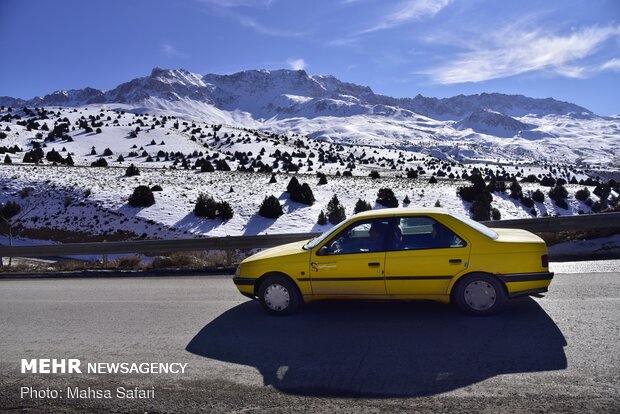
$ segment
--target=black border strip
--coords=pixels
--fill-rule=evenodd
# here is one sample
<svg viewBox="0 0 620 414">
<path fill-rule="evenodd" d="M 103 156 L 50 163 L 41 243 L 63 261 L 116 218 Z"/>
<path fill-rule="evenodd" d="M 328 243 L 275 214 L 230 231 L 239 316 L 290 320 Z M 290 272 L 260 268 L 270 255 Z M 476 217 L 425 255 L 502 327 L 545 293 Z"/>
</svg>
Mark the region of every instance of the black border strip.
<svg viewBox="0 0 620 414">
<path fill-rule="evenodd" d="M 311 281 L 314 282 L 321 282 L 330 281 L 328 282 L 337 281 L 382 281 L 386 278 L 382 277 L 349 277 L 351 278 L 345 277 L 321 277 L 317 278 L 312 278 Z"/>
<path fill-rule="evenodd" d="M 548 292 L 548 288 L 544 287 L 545 288 L 539 288 L 520 291 L 510 293 L 509 296 L 510 298 L 514 298 L 516 297 L 533 295 L 540 294 Z"/>
<path fill-rule="evenodd" d="M 254 285 L 256 281 L 256 279 L 252 278 L 233 278 L 233 281 L 235 285 Z"/>
<path fill-rule="evenodd" d="M 300 282 L 309 282 L 307 281 L 317 282 L 330 281 L 328 282 L 337 281 L 368 281 L 391 280 L 449 280 L 453 278 L 452 276 L 392 276 L 388 277 L 349 277 L 351 278 L 343 277 L 330 277 L 308 278 L 298 278 L 297 280 Z"/>
<path fill-rule="evenodd" d="M 498 274 L 497 277 L 505 283 L 517 282 L 545 280 L 549 280 L 553 279 L 554 273 L 552 272 L 539 272 L 535 273 L 531 273 L 511 274 Z"/>
<path fill-rule="evenodd" d="M 386 277 L 386 280 L 448 280 L 453 278 L 453 276 L 446 276 L 390 276 Z"/>
</svg>

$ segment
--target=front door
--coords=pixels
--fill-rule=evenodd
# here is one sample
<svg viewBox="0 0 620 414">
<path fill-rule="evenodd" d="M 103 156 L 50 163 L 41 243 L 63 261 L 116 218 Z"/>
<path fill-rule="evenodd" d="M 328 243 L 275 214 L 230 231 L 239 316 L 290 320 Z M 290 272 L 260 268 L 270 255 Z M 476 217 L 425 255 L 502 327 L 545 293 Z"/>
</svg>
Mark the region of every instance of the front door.
<svg viewBox="0 0 620 414">
<path fill-rule="evenodd" d="M 385 266 L 385 250 L 389 225 L 389 218 L 366 220 L 355 222 L 345 228 L 321 246 L 314 250 L 311 255 L 310 272 L 313 293 L 319 295 L 386 295 L 386 290 L 384 274 Z"/>
<path fill-rule="evenodd" d="M 393 295 L 430 295 L 445 294 L 453 277 L 465 270 L 469 259 L 470 248 L 466 241 L 447 227 L 432 218 L 425 216 L 398 217 L 398 236 L 393 242 L 386 254 L 386 265 L 385 272 L 387 293 Z"/>
</svg>

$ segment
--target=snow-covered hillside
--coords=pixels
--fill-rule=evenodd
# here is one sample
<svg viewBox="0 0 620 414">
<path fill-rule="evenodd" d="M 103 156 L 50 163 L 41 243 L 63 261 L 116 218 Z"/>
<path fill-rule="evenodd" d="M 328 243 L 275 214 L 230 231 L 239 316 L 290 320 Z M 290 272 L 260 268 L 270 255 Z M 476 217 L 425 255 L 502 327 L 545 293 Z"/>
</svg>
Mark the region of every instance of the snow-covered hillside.
<svg viewBox="0 0 620 414">
<path fill-rule="evenodd" d="M 370 203 L 373 208 L 383 208 L 376 201 L 378 188 L 392 188 L 401 207 L 431 207 L 438 203 L 456 213 L 467 215 L 470 204 L 460 199 L 456 192 L 457 187 L 467 185 L 466 181 L 441 179 L 435 184 L 429 183 L 427 177 L 414 179 L 387 177 L 376 180 L 366 177 L 328 177 L 327 184 L 319 185 L 316 175 L 298 175 L 299 180 L 311 185 L 316 201 L 312 206 L 291 201 L 286 189 L 292 174 L 276 174 L 277 183 L 270 183 L 270 174 L 215 171 L 210 173 L 188 170 L 141 169 L 141 175 L 134 177 L 124 177 L 124 169 L 110 168 L 36 166 L 0 167 L 0 185 L 3 189 L 3 200 L 17 200 L 25 209 L 33 207 L 24 223 L 24 227 L 38 231 L 21 231 L 26 235 L 46 235 L 66 241 L 75 241 L 79 234 L 108 235 L 108 241 L 118 238 L 180 238 L 204 235 L 214 236 L 268 234 L 323 231 L 331 226 L 316 224 L 319 212 L 325 209 L 331 197 L 336 193 L 348 216 L 352 216 L 356 201 L 360 198 Z M 227 221 L 205 219 L 194 216 L 193 209 L 198 193 L 206 193 L 233 206 L 234 217 Z M 588 206 L 575 198 L 574 192 L 584 186 L 569 185 L 568 209 L 559 208 L 549 197 L 534 207 L 538 215 L 550 214 L 575 215 L 578 210 L 590 211 Z M 502 212 L 502 218 L 531 217 L 531 210 L 504 193 L 495 193 L 492 205 Z M 161 186 L 162 190 L 155 192 L 155 205 L 145 208 L 132 208 L 127 203 L 127 199 L 137 185 Z M 276 220 L 257 215 L 261 202 L 268 195 L 277 196 L 286 213 Z M 525 194 L 541 187 L 536 184 L 523 183 Z M 23 189 L 31 187 L 32 191 L 22 198 Z M 402 203 L 406 196 L 410 200 L 409 204 Z"/>
<path fill-rule="evenodd" d="M 496 94 L 462 96 L 440 100 L 431 98 L 396 99 L 375 94 L 370 88 L 343 82 L 331 76 L 309 76 L 303 71 L 248 71 L 230 75 L 198 75 L 182 70 L 157 69 L 150 76 L 132 80 L 106 92 L 93 89 L 62 91 L 28 101 L 0 97 L 0 204 L 15 203 L 21 207 L 20 232 L 34 237 L 73 241 L 97 237 L 109 240 L 141 237 L 156 238 L 317 231 L 327 228 L 316 224 L 318 215 L 335 193 L 350 216 L 359 197 L 377 208 L 382 208 L 376 201 L 378 189 L 391 188 L 402 206 L 441 206 L 468 215 L 473 204 L 456 194 L 459 187 L 471 185 L 467 177 L 482 175 L 492 194 L 493 215 L 507 218 L 595 212 L 618 203 L 620 128 L 619 117 L 600 117 L 575 105 L 562 102 Z M 227 221 L 199 218 L 192 212 L 199 192 L 230 203 L 235 214 Z M 285 189 L 293 173 L 310 186 L 316 201 L 312 206 L 293 202 Z M 129 207 L 127 198 L 138 185 L 161 186 L 161 191 L 155 191 L 155 205 L 142 208 Z M 286 214 L 275 220 L 257 215 L 261 201 L 269 194 L 278 197 Z M 550 189 L 559 181 L 556 194 L 567 191 L 561 200 L 550 200 Z M 139 176 L 127 177 L 124 173 L 132 163 L 140 169 Z M 520 182 L 519 188 L 502 190 L 490 185 L 498 180 L 508 187 Z M 318 174 L 327 174 L 327 184 L 319 184 Z"/>
</svg>

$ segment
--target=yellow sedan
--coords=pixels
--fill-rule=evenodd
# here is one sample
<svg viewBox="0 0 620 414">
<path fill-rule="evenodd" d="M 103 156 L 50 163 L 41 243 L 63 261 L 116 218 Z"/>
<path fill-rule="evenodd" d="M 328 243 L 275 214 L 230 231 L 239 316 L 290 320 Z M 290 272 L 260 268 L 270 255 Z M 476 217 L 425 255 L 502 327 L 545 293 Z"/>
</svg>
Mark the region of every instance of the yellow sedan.
<svg viewBox="0 0 620 414">
<path fill-rule="evenodd" d="M 541 238 L 525 230 L 513 229 L 491 229 L 479 223 L 438 208 L 397 208 L 366 211 L 356 215 L 312 240 L 292 243 L 262 251 L 241 261 L 233 280 L 240 292 L 247 297 L 258 300 L 269 314 L 282 315 L 293 313 L 304 303 L 324 299 L 399 300 L 431 300 L 455 304 L 465 312 L 481 315 L 493 314 L 500 310 L 507 299 L 525 295 L 536 295 L 546 292 L 553 276 L 548 270 L 547 246 Z"/>
</svg>

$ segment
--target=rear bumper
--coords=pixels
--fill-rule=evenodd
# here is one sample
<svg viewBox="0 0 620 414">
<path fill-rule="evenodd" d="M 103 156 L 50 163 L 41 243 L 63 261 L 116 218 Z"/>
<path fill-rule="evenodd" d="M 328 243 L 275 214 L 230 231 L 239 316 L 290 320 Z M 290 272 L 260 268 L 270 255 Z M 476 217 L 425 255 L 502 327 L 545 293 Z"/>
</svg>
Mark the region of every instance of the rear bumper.
<svg viewBox="0 0 620 414">
<path fill-rule="evenodd" d="M 532 273 L 504 274 L 498 274 L 497 277 L 506 285 L 508 292 L 510 298 L 529 295 L 533 295 L 547 292 L 550 283 L 554 275 L 552 272 L 534 272 Z"/>
<path fill-rule="evenodd" d="M 519 291 L 514 292 L 509 294 L 510 299 L 523 296 L 535 295 L 545 293 L 549 290 L 546 286 L 542 288 L 538 288 Z"/>
<path fill-rule="evenodd" d="M 532 273 L 505 274 L 498 274 L 497 277 L 505 283 L 525 282 L 547 281 L 552 279 L 555 273 L 552 272 L 536 272 Z"/>
</svg>

